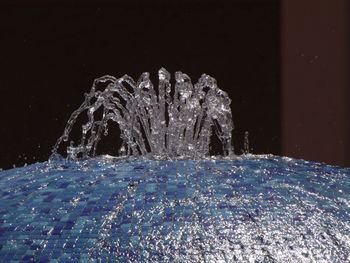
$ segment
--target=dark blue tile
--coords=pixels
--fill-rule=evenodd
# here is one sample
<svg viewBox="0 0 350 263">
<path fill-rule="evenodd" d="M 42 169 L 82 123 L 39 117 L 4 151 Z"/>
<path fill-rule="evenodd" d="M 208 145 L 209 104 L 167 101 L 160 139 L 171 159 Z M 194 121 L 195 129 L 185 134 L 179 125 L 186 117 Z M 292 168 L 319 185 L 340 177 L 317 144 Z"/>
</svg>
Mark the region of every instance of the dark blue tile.
<svg viewBox="0 0 350 263">
<path fill-rule="evenodd" d="M 43 208 L 43 210 L 42 208 L 40 212 L 45 214 L 49 214 L 50 213 L 50 209 L 48 208 Z"/>
<path fill-rule="evenodd" d="M 24 255 L 22 259 L 28 261 L 33 261 L 34 257 L 33 255 Z"/>
<path fill-rule="evenodd" d="M 63 189 L 67 188 L 70 184 L 70 182 L 65 182 L 61 183 L 58 187 L 59 189 Z"/>
<path fill-rule="evenodd" d="M 31 240 L 25 240 L 24 244 L 25 243 L 26 245 L 30 245 L 34 242 Z"/>
<path fill-rule="evenodd" d="M 42 201 L 46 202 L 50 202 L 57 196 L 54 194 L 52 194 L 50 195 Z"/>
<path fill-rule="evenodd" d="M 37 250 L 42 246 L 35 244 L 34 244 L 30 246 L 30 249 L 33 250 Z"/>
</svg>

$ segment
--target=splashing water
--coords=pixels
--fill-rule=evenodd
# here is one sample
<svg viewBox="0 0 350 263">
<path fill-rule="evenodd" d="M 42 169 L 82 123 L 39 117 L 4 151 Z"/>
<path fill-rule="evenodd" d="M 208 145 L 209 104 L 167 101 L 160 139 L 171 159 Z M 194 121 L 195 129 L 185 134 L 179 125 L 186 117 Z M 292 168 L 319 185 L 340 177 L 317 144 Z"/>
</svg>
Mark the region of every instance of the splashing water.
<svg viewBox="0 0 350 263">
<path fill-rule="evenodd" d="M 104 76 L 95 80 L 89 94 L 85 94 L 85 101 L 71 116 L 66 126 L 63 134 L 58 140 L 53 149 L 53 157 L 57 154 L 59 147 L 63 141 L 68 141 L 72 129 L 78 117 L 85 112 L 88 117 L 88 122 L 83 125 L 80 144 L 76 146 L 72 140 L 66 150 L 68 158 L 86 157 L 95 156 L 97 146 L 103 135 L 107 135 L 109 121 L 118 124 L 121 132 L 122 145 L 118 152 L 120 156 L 145 156 L 161 158 L 176 157 L 201 158 L 209 154 L 210 140 L 213 131 L 220 141 L 222 146 L 222 152 L 224 156 L 233 156 L 233 148 L 231 143 L 233 126 L 232 117 L 230 106 L 231 101 L 225 92 L 218 88 L 216 80 L 208 75 L 203 74 L 194 86 L 189 76 L 181 72 L 175 72 L 176 83 L 172 94 L 169 72 L 162 68 L 158 72 L 159 78 L 158 95 L 149 77 L 149 73 L 143 73 L 137 82 L 130 77 L 126 75 L 118 79 L 112 76 Z M 102 119 L 96 119 L 96 113 L 101 107 L 103 111 Z M 103 91 L 97 90 L 97 87 L 102 84 L 106 85 Z"/>
<path fill-rule="evenodd" d="M 350 170 L 318 163 L 273 156 L 242 155 L 230 160 L 166 160 L 128 159 L 117 161 L 113 158 L 102 156 L 77 161 L 61 159 L 0 172 L 0 262 L 68 262 L 72 262 L 193 263 L 272 262 L 276 263 L 295 262 L 350 262 Z"/>
<path fill-rule="evenodd" d="M 232 157 L 231 134 L 233 127 L 230 108 L 230 100 L 225 93 L 218 88 L 214 79 L 204 74 L 193 87 L 188 76 L 180 72 L 175 73 L 176 84 L 173 91 L 170 84 L 170 74 L 164 69 L 159 69 L 159 89 L 155 90 L 146 72 L 135 83 L 128 75 L 119 79 L 109 76 L 96 79 L 83 104 L 71 115 L 63 134 L 54 146 L 52 158 L 57 154 L 64 141 L 72 143 L 66 148 L 68 159 L 54 157 L 50 161 L 0 172 L 0 262 L 56 262 L 60 261 L 81 262 L 130 262 L 139 263 L 168 262 L 188 262 L 193 263 L 210 262 L 350 262 L 350 169 L 282 157 L 249 154 L 248 131 L 244 138 L 244 155 L 233 158 L 207 158 L 211 142 L 210 138 L 213 131 L 221 142 L 223 155 Z M 96 148 L 103 135 L 107 134 L 110 124 L 117 124 L 121 131 L 123 143 L 118 154 L 122 156 L 146 156 L 154 159 L 136 158 L 117 159 L 106 156 L 74 160 L 80 157 L 88 157 L 96 154 Z M 82 135 L 80 143 L 76 147 L 71 139 L 74 127 L 85 113 L 89 119 L 81 128 Z M 153 160 L 184 156 L 173 160 Z M 102 109 L 102 118 L 97 116 Z"/>
</svg>

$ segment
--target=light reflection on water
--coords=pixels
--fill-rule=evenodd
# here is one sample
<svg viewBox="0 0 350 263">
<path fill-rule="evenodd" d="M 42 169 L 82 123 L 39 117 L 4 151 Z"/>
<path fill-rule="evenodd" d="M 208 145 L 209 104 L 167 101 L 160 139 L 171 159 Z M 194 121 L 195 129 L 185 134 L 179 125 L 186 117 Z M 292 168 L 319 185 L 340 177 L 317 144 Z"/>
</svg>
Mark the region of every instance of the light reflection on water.
<svg viewBox="0 0 350 263">
<path fill-rule="evenodd" d="M 58 260 L 70 262 L 88 262 L 92 261 L 109 262 L 325 262 L 348 262 L 350 253 L 350 169 L 274 156 L 251 156 L 231 160 L 201 161 L 180 160 L 176 161 L 125 160 L 116 162 L 106 157 L 77 162 L 58 160 L 0 172 L 0 263 L 15 260 L 41 261 Z"/>
</svg>

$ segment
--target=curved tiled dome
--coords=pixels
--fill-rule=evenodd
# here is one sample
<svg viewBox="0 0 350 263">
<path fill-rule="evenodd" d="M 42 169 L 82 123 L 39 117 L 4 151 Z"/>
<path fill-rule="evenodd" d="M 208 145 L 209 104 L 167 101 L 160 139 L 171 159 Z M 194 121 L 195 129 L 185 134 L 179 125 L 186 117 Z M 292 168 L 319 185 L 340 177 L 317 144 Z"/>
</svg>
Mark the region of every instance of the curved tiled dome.
<svg viewBox="0 0 350 263">
<path fill-rule="evenodd" d="M 271 156 L 252 156 L 226 161 L 191 161 L 187 160 L 169 161 L 136 160 L 132 161 L 113 161 L 106 157 L 77 162 L 58 160 L 0 172 L 0 262 L 220 262 L 348 262 L 350 253 L 350 170 L 316 163 Z"/>
</svg>

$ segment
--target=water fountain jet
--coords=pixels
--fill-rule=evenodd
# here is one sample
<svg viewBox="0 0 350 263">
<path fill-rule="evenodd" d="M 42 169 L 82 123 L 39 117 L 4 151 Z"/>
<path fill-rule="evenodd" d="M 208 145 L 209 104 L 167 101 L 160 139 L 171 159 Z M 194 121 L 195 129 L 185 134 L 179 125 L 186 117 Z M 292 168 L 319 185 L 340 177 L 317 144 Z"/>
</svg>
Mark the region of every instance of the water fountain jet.
<svg viewBox="0 0 350 263">
<path fill-rule="evenodd" d="M 149 79 L 148 73 L 143 73 L 137 83 L 127 76 L 118 79 L 108 76 L 96 79 L 90 92 L 85 95 L 85 101 L 71 116 L 62 136 L 57 140 L 51 161 L 0 172 L 0 262 L 67 262 L 122 262 L 145 263 L 162 262 L 166 263 L 181 262 L 199 263 L 208 262 L 350 262 L 350 169 L 312 162 L 270 155 L 257 155 L 249 154 L 248 132 L 245 133 L 244 154 L 235 158 L 208 158 L 210 135 L 213 131 L 220 140 L 223 152 L 228 157 L 232 157 L 231 134 L 233 127 L 227 94 L 216 87 L 215 79 L 203 74 L 197 84 L 192 85 L 189 77 L 181 72 L 175 74 L 175 88 L 171 91 L 170 74 L 162 68 L 159 72 L 159 89 L 155 89 Z M 105 155 L 92 158 L 96 153 L 97 144 L 108 131 L 109 122 L 118 124 L 122 133 L 123 145 L 120 149 L 120 155 L 128 157 L 117 160 Z M 81 140 L 77 146 L 72 141 L 72 128 L 78 126 L 78 118 L 85 115 L 89 118 L 81 127 Z M 66 149 L 69 158 L 55 158 L 63 141 L 72 142 Z"/>
<path fill-rule="evenodd" d="M 66 150 L 67 158 L 74 159 L 81 157 L 90 157 L 95 156 L 97 146 L 102 137 L 108 133 L 108 122 L 118 123 L 121 133 L 122 145 L 119 151 L 119 155 L 123 155 L 136 157 L 141 156 L 164 158 L 182 157 L 191 158 L 203 158 L 209 154 L 210 138 L 214 131 L 221 143 L 223 157 L 233 155 L 232 138 L 233 123 L 230 105 L 231 101 L 226 93 L 217 87 L 216 80 L 208 75 L 203 74 L 194 86 L 189 76 L 181 72 L 176 72 L 173 97 L 171 93 L 170 73 L 163 68 L 158 71 L 159 80 L 158 95 L 149 77 L 149 73 L 143 73 L 136 83 L 128 74 L 118 79 L 107 75 L 95 80 L 89 93 L 85 95 L 85 100 L 79 108 L 73 112 L 67 123 L 63 134 L 57 141 L 52 151 L 53 156 L 57 154 L 61 143 L 68 140 L 71 131 L 79 116 L 86 113 L 89 121 L 81 127 L 81 140 L 77 146 L 72 140 Z M 101 107 L 103 111 L 102 118 L 96 120 L 95 114 Z M 103 90 L 97 90 L 97 87 L 102 84 L 106 85 Z"/>
</svg>

